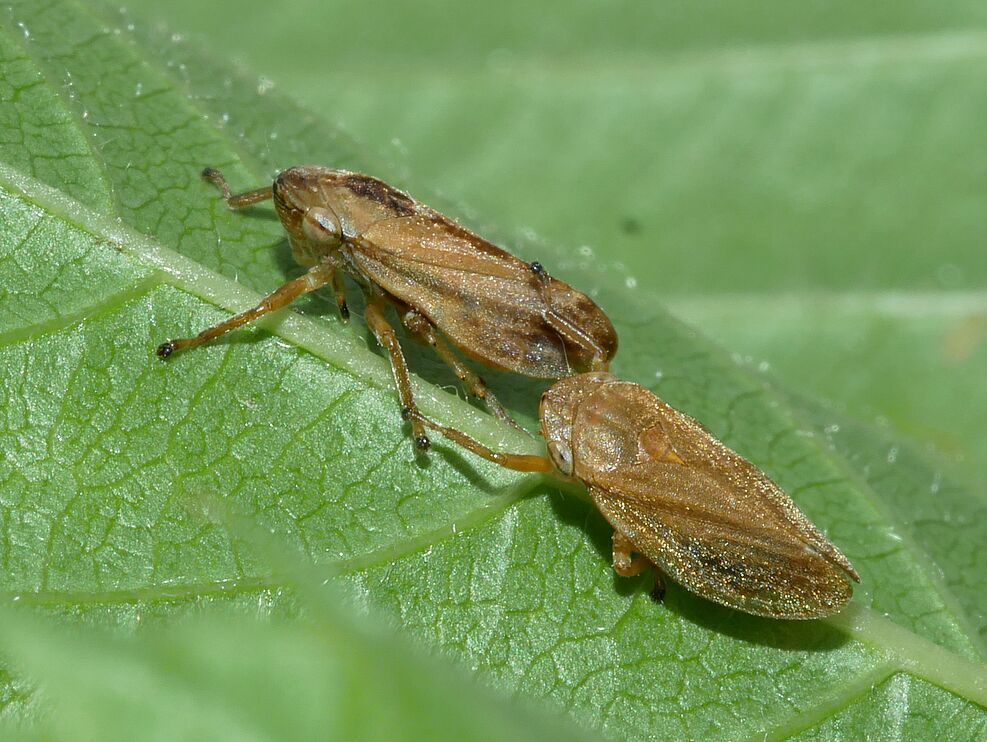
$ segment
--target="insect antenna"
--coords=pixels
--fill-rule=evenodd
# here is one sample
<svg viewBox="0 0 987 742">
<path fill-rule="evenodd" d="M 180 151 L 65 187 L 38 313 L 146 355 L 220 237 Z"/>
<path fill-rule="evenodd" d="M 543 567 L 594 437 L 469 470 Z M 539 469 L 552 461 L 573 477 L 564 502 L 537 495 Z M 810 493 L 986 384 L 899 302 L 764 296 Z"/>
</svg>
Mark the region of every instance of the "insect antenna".
<svg viewBox="0 0 987 742">
<path fill-rule="evenodd" d="M 202 178 L 214 184 L 220 191 L 228 206 L 232 209 L 238 209 L 273 198 L 273 188 L 268 186 L 237 194 L 233 194 L 225 178 L 219 170 L 207 166 L 201 173 Z"/>
</svg>

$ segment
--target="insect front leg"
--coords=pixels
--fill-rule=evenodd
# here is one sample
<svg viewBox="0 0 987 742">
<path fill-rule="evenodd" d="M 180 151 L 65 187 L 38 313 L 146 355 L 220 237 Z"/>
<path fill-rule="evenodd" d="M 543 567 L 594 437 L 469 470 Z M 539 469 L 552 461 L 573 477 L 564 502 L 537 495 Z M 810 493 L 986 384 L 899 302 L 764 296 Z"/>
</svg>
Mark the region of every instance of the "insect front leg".
<svg viewBox="0 0 987 742">
<path fill-rule="evenodd" d="M 233 194 L 224 176 L 217 169 L 206 167 L 201 174 L 202 178 L 214 184 L 221 192 L 228 206 L 232 209 L 238 209 L 273 198 L 273 190 L 272 186 L 263 187 L 238 194 Z"/>
<path fill-rule="evenodd" d="M 632 577 L 637 575 L 653 566 L 649 560 L 639 555 L 632 558 L 634 547 L 633 543 L 620 531 L 614 529 L 612 540 L 612 549 L 613 569 L 619 575 L 625 577 Z"/>
<path fill-rule="evenodd" d="M 395 331 L 386 318 L 384 312 L 385 304 L 381 297 L 368 295 L 365 318 L 369 327 L 382 347 L 388 351 L 394 377 L 402 407 L 401 412 L 403 418 L 411 421 L 413 440 L 418 449 L 424 451 L 429 448 L 430 442 L 424 431 L 424 424 L 413 398 L 410 376 L 405 358 Z"/>
<path fill-rule="evenodd" d="M 664 581 L 660 572 L 656 566 L 644 556 L 640 555 L 633 557 L 634 545 L 623 533 L 615 529 L 612 538 L 612 561 L 614 571 L 619 575 L 625 577 L 633 577 L 649 569 L 653 569 L 654 585 L 650 594 L 654 602 L 661 602 L 665 593 Z"/>
<path fill-rule="evenodd" d="M 544 302 L 547 308 L 545 319 L 552 328 L 562 337 L 575 345 L 581 346 L 589 350 L 593 357 L 590 370 L 595 371 L 608 371 L 608 353 L 586 333 L 552 308 L 553 302 L 551 287 L 551 278 L 541 263 L 536 261 L 529 264 L 536 278 Z"/>
<path fill-rule="evenodd" d="M 550 458 L 531 454 L 513 454 L 494 451 L 457 429 L 446 426 L 423 416 L 420 412 L 416 411 L 414 416 L 427 427 L 440 433 L 448 439 L 457 443 L 475 454 L 506 468 L 519 471 L 552 473 L 564 479 L 569 479 L 559 473 Z"/>
<path fill-rule="evenodd" d="M 204 330 L 194 337 L 173 339 L 161 344 L 155 351 L 160 358 L 168 358 L 176 351 L 195 347 L 209 341 L 264 315 L 284 307 L 303 294 L 317 290 L 331 282 L 335 273 L 335 267 L 329 264 L 319 264 L 301 276 L 284 284 L 266 297 L 256 306 Z"/>
<path fill-rule="evenodd" d="M 333 277 L 332 283 L 335 299 L 341 319 L 345 322 L 348 322 L 350 314 L 346 300 L 345 287 L 341 273 L 337 272 Z"/>
<path fill-rule="evenodd" d="M 416 310 L 410 310 L 401 315 L 402 322 L 408 330 L 435 350 L 437 354 L 466 386 L 470 393 L 483 400 L 489 412 L 499 419 L 510 424 L 518 430 L 523 430 L 503 407 L 488 388 L 484 380 L 458 357 L 433 324 Z"/>
</svg>

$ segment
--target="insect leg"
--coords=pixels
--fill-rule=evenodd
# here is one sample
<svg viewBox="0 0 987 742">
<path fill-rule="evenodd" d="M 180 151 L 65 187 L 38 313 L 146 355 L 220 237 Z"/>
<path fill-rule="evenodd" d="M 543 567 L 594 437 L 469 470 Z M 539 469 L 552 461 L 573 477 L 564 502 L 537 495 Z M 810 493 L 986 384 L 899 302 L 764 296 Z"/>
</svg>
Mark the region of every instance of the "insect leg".
<svg viewBox="0 0 987 742">
<path fill-rule="evenodd" d="M 632 558 L 634 547 L 633 543 L 620 531 L 614 529 L 612 541 L 612 549 L 613 569 L 619 575 L 625 577 L 633 577 L 652 567 L 652 563 L 646 558 L 640 555 Z"/>
<path fill-rule="evenodd" d="M 413 398 L 410 377 L 406 361 L 395 331 L 384 315 L 384 300 L 380 297 L 368 296 L 365 317 L 368 325 L 381 345 L 388 351 L 394 377 L 402 407 L 401 412 L 403 418 L 411 420 L 414 443 L 422 451 L 429 449 L 430 442 L 424 431 L 424 426 Z"/>
<path fill-rule="evenodd" d="M 155 353 L 163 359 L 172 355 L 175 351 L 195 347 L 218 337 L 253 320 L 287 305 L 300 296 L 318 289 L 332 281 L 335 271 L 333 265 L 321 264 L 314 267 L 301 276 L 284 284 L 267 296 L 256 306 L 204 330 L 193 338 L 173 339 L 159 345 Z"/>
<path fill-rule="evenodd" d="M 341 318 L 344 322 L 349 320 L 350 314 L 346 300 L 344 281 L 341 274 L 337 272 L 333 277 L 332 284 L 336 302 Z"/>
<path fill-rule="evenodd" d="M 606 371 L 608 367 L 607 353 L 588 335 L 570 322 L 552 308 L 553 302 L 551 291 L 551 278 L 542 265 L 538 261 L 530 263 L 530 268 L 535 275 L 545 304 L 548 309 L 545 318 L 548 323 L 560 336 L 574 344 L 588 349 L 593 353 L 592 371 Z"/>
<path fill-rule="evenodd" d="M 237 194 L 233 194 L 224 176 L 216 169 L 207 167 L 202 171 L 201 176 L 216 186 L 221 192 L 228 206 L 232 209 L 238 209 L 273 198 L 272 185 Z"/>
<path fill-rule="evenodd" d="M 447 438 L 466 448 L 475 454 L 509 469 L 532 472 L 544 472 L 558 474 L 557 469 L 549 458 L 543 456 L 528 454 L 513 454 L 494 451 L 461 431 L 444 425 L 424 417 L 421 413 L 416 411 L 414 416 L 427 427 L 440 433 Z"/>
<path fill-rule="evenodd" d="M 665 587 L 664 580 L 659 570 L 656 567 L 653 571 L 654 584 L 650 592 L 650 596 L 655 603 L 662 603 L 665 595 Z"/>
<path fill-rule="evenodd" d="M 519 430 L 523 430 L 506 411 L 486 385 L 485 381 L 459 358 L 431 322 L 416 310 L 410 310 L 402 315 L 402 322 L 407 329 L 431 347 L 465 385 L 471 394 L 483 400 L 489 412 L 499 419 L 510 424 Z"/>
<path fill-rule="evenodd" d="M 612 538 L 613 569 L 618 575 L 626 577 L 633 577 L 651 568 L 654 582 L 650 595 L 654 602 L 662 603 L 665 593 L 664 581 L 659 569 L 652 562 L 642 555 L 632 558 L 631 554 L 634 550 L 634 545 L 624 534 L 615 529 Z"/>
</svg>

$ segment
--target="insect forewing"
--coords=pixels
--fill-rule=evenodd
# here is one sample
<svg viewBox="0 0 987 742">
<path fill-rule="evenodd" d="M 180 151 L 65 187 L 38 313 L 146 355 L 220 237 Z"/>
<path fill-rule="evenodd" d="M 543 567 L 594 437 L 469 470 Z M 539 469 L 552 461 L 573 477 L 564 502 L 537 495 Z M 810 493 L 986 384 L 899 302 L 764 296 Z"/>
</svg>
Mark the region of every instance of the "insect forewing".
<svg viewBox="0 0 987 742">
<path fill-rule="evenodd" d="M 560 281 L 551 278 L 548 292 L 553 306 L 547 307 L 538 278 L 529 265 L 427 208 L 420 207 L 421 213 L 412 216 L 383 220 L 366 228 L 352 256 L 354 264 L 386 291 L 423 314 L 468 356 L 493 367 L 540 378 L 558 378 L 589 367 L 592 358 L 587 349 L 566 341 L 546 320 L 546 311 L 550 308 L 597 340 L 609 357 L 616 348 L 616 336 L 606 316 L 589 298 Z"/>
<path fill-rule="evenodd" d="M 531 266 L 379 179 L 358 173 L 313 166 L 298 166 L 279 173 L 272 193 L 298 262 L 313 266 L 324 254 L 344 245 L 348 263 L 363 283 L 377 286 L 387 296 L 422 314 L 468 356 L 496 368 L 542 378 L 560 378 L 576 371 L 605 366 L 616 350 L 617 338 L 609 319 L 589 298 L 566 284 L 535 271 Z"/>
<path fill-rule="evenodd" d="M 610 523 L 630 539 L 636 549 L 682 585 L 707 598 L 750 613 L 779 618 L 813 618 L 837 612 L 853 593 L 848 578 L 858 579 L 852 565 L 798 509 L 794 502 L 762 472 L 711 436 L 696 421 L 672 408 L 639 385 L 614 380 L 601 384 L 577 406 L 572 424 L 574 474 L 588 485 L 591 497 Z"/>
</svg>

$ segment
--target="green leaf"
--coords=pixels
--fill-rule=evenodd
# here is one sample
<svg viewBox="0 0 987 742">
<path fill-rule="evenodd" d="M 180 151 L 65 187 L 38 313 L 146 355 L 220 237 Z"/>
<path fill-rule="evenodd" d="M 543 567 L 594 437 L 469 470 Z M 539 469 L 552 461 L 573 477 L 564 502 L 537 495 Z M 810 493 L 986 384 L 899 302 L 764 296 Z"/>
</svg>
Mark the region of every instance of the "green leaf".
<svg viewBox="0 0 987 742">
<path fill-rule="evenodd" d="M 599 269 L 607 263 L 543 243 L 518 249 L 599 298 L 622 337 L 615 373 L 648 385 L 768 471 L 851 558 L 864 578 L 850 609 L 832 620 L 804 623 L 763 620 L 720 609 L 671 585 L 664 606 L 650 603 L 644 581 L 616 579 L 609 566 L 609 530 L 589 505 L 535 478 L 502 471 L 438 441 L 426 464 L 416 460 L 401 423 L 385 360 L 370 350 L 360 317 L 344 328 L 321 301 L 165 364 L 152 357 L 158 341 L 194 331 L 247 305 L 294 273 L 280 227 L 267 209 L 231 214 L 197 175 L 204 164 L 222 168 L 236 187 L 256 187 L 287 163 L 320 162 L 366 170 L 406 186 L 404 179 L 263 80 L 229 70 L 181 39 L 105 11 L 63 1 L 42 5 L 24 0 L 0 9 L 0 215 L 0 378 L 7 393 L 0 435 L 1 588 L 17 601 L 66 620 L 132 630 L 148 624 L 182 625 L 187 616 L 220 607 L 234 614 L 268 617 L 273 637 L 296 636 L 294 594 L 245 541 L 209 514 L 217 500 L 304 552 L 326 575 L 337 574 L 349 600 L 475 670 L 487 682 L 521 698 L 566 710 L 574 719 L 619 738 L 784 736 L 802 731 L 867 730 L 867 720 L 898 713 L 902 734 L 925 737 L 940 717 L 974 737 L 987 720 L 987 670 L 984 659 L 987 518 L 981 493 L 965 491 L 909 447 L 788 392 L 669 317 L 645 289 L 631 290 Z M 537 450 L 536 444 L 424 381 L 416 389 L 428 412 L 506 450 Z M 491 383 L 512 408 L 531 417 L 539 385 L 498 374 Z M 41 704 L 18 676 L 7 675 L 4 712 L 31 722 Z M 411 361 L 430 380 L 445 383 L 419 350 Z M 617 222 L 626 215 L 603 201 L 592 218 Z M 505 232 L 527 223 L 520 202 L 516 216 L 499 222 Z M 44 664 L 38 682 L 58 682 Z M 189 653 L 203 641 L 189 633 Z"/>
</svg>

